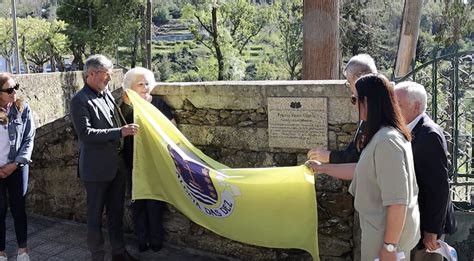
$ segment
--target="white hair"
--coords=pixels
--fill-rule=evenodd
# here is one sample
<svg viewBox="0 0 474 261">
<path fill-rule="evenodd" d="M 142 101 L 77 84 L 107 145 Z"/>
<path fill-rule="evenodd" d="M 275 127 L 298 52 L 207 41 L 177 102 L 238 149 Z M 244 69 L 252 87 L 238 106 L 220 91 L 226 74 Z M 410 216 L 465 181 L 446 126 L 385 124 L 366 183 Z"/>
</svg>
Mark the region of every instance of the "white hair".
<svg viewBox="0 0 474 261">
<path fill-rule="evenodd" d="M 420 109 L 419 113 L 423 113 L 426 111 L 427 103 L 427 94 L 424 86 L 415 82 L 409 81 L 405 81 L 395 85 L 394 89 L 396 90 L 394 91 L 405 91 L 409 100 L 410 105 L 412 105 L 416 102 L 420 102 Z"/>
<path fill-rule="evenodd" d="M 124 90 L 130 89 L 136 82 L 137 84 L 137 79 L 140 77 L 145 77 L 149 85 L 149 89 L 153 89 L 156 84 L 156 83 L 153 72 L 145 68 L 141 67 L 135 67 L 127 71 L 127 72 L 124 76 L 122 86 Z"/>
<path fill-rule="evenodd" d="M 367 54 L 359 54 L 357 55 L 352 57 L 348 62 L 344 70 L 344 74 L 347 78 L 347 73 L 349 73 L 357 78 L 358 78 L 364 75 L 370 74 L 377 73 L 377 70 L 374 59 L 369 55 Z"/>
</svg>

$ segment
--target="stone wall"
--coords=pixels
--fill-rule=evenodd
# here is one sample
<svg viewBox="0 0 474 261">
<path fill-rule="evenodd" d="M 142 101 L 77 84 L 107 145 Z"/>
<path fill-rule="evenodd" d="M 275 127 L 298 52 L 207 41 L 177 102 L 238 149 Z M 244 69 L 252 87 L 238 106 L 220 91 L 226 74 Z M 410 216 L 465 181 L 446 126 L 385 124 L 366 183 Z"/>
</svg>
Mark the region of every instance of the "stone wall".
<svg viewBox="0 0 474 261">
<path fill-rule="evenodd" d="M 75 72 L 63 72 L 20 75 L 15 75 L 15 79 L 20 85 L 20 89 L 19 97 L 28 100 L 33 110 L 33 114 L 37 128 L 64 116 L 69 113 L 69 102 L 72 97 L 84 84 L 81 70 Z M 109 85 L 110 89 L 113 90 L 120 88 L 123 75 L 122 70 L 115 70 L 112 79 Z"/>
<path fill-rule="evenodd" d="M 333 150 L 343 148 L 351 139 L 356 127 L 357 113 L 350 104 L 347 91 L 343 85 L 343 81 L 328 81 L 266 82 L 224 82 L 160 84 L 153 92 L 164 97 L 174 110 L 179 128 L 188 139 L 211 157 L 231 167 L 293 166 L 302 163 L 306 160 L 307 149 L 273 148 L 269 146 L 268 138 L 267 97 L 326 97 L 328 106 L 328 148 Z M 353 242 L 353 216 L 352 197 L 347 193 L 348 183 L 336 180 L 325 175 L 317 176 L 316 186 L 318 203 L 320 252 L 322 260 L 352 260 Z M 298 251 L 278 251 L 259 248 L 259 254 L 246 255 L 243 251 L 247 252 L 254 248 L 224 239 L 218 237 L 209 231 L 200 228 L 199 234 L 182 233 L 169 235 L 169 240 L 189 245 L 199 241 L 199 247 L 213 250 L 223 254 L 249 259 L 308 258 L 308 256 Z M 225 242 L 226 247 L 215 249 L 214 242 Z M 196 226 L 186 219 L 186 226 Z"/>
<path fill-rule="evenodd" d="M 328 115 L 328 149 L 343 148 L 350 139 L 355 128 L 356 112 L 349 102 L 349 94 L 341 81 L 306 81 L 264 82 L 226 82 L 162 84 L 154 90 L 155 94 L 163 95 L 175 112 L 179 128 L 190 141 L 216 160 L 233 167 L 293 166 L 305 162 L 307 149 L 289 149 L 273 148 L 268 146 L 267 97 L 327 97 Z M 33 158 L 28 199 L 28 211 L 43 215 L 70 219 L 83 222 L 85 218 L 85 192 L 82 184 L 77 178 L 77 141 L 68 116 L 60 118 L 56 114 L 68 111 L 67 100 L 77 88 L 66 90 L 66 94 L 43 103 L 32 103 L 33 110 L 39 112 L 56 105 L 55 99 L 62 99 L 63 107 L 48 115 L 55 115 L 58 120 L 41 125 L 38 130 Z M 320 255 L 322 260 L 352 260 L 354 247 L 353 232 L 353 216 L 352 197 L 347 193 L 348 183 L 339 181 L 327 176 L 322 175 L 317 177 L 316 185 L 318 205 Z M 281 250 L 250 246 L 223 238 L 191 222 L 169 205 L 165 217 L 166 240 L 172 243 L 211 251 L 247 260 L 310 260 L 310 256 L 302 251 L 296 250 Z M 43 91 L 52 95 L 63 88 L 52 83 L 44 86 L 53 90 Z M 129 232 L 132 224 L 127 212 L 126 227 Z M 61 85 L 63 76 L 57 73 L 56 84 Z M 34 87 L 24 92 L 33 96 Z M 44 123 L 51 117 L 44 117 Z"/>
</svg>

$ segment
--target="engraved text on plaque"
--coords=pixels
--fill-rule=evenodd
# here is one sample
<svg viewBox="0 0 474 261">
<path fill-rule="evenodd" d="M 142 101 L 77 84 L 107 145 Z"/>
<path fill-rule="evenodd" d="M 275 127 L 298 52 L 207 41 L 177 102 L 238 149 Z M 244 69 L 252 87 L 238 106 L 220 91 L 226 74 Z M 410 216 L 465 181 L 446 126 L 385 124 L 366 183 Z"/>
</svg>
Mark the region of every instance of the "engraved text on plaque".
<svg viewBox="0 0 474 261">
<path fill-rule="evenodd" d="M 328 125 L 327 120 L 327 98 L 311 98 L 289 97 L 276 97 L 272 98 L 268 98 L 268 117 L 269 145 L 270 147 L 311 149 L 316 147 L 321 148 L 327 148 L 328 137 L 327 136 Z"/>
</svg>

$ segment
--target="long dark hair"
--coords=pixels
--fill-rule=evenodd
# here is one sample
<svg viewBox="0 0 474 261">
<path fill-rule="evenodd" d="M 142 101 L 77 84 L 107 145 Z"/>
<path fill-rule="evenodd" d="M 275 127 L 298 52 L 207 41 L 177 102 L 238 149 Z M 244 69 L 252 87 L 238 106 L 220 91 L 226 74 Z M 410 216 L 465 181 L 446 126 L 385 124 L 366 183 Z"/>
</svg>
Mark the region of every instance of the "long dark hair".
<svg viewBox="0 0 474 261">
<path fill-rule="evenodd" d="M 362 148 L 366 146 L 379 129 L 386 126 L 390 126 L 395 128 L 400 131 L 407 140 L 411 142 L 411 135 L 401 114 L 401 112 L 394 94 L 393 86 L 386 77 L 380 74 L 369 74 L 358 79 L 355 85 L 357 90 L 359 105 L 359 109 L 363 102 L 367 103 L 367 121 L 364 130 L 364 137 L 361 142 Z"/>
</svg>

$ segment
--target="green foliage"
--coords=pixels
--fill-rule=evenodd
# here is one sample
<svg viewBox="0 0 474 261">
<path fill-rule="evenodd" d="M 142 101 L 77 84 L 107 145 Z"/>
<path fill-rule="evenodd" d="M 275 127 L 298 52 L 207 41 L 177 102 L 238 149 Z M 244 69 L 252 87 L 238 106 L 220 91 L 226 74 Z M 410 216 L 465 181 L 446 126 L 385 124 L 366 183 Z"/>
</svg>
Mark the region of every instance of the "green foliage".
<svg viewBox="0 0 474 261">
<path fill-rule="evenodd" d="M 171 61 L 168 57 L 167 55 L 164 55 L 159 62 L 156 63 L 153 69 L 154 72 L 158 74 L 159 77 L 155 77 L 160 81 L 164 81 L 168 80 L 171 76 L 173 71 L 172 70 L 172 65 Z"/>
<path fill-rule="evenodd" d="M 13 45 L 12 40 L 13 36 L 13 32 L 12 19 L 6 18 L 1 18 L 0 16 L 0 55 L 4 57 L 9 57 L 12 55 L 14 46 Z"/>
<path fill-rule="evenodd" d="M 302 72 L 303 40 L 303 0 L 296 0 L 294 1 L 286 1 L 278 5 L 277 6 L 277 10 L 278 26 L 280 33 L 279 41 L 277 41 L 279 49 L 287 70 L 290 75 L 290 79 L 300 79 Z"/>
<path fill-rule="evenodd" d="M 153 17 L 152 19 L 154 24 L 158 25 L 162 25 L 168 23 L 171 18 L 168 8 L 167 8 L 163 6 L 159 6 L 153 10 Z"/>
<path fill-rule="evenodd" d="M 66 22 L 59 20 L 53 20 L 52 22 L 42 19 L 28 17 L 27 19 L 19 19 L 18 24 L 19 32 L 19 38 L 23 39 L 25 47 L 22 51 L 22 56 L 34 64 L 38 67 L 42 67 L 44 63 L 55 58 L 61 58 L 62 55 L 66 53 L 66 47 L 68 43 L 68 38 L 63 32 L 66 27 Z"/>
<path fill-rule="evenodd" d="M 283 71 L 281 67 L 274 63 L 267 60 L 266 60 L 259 62 L 254 65 L 255 69 L 254 75 L 253 76 L 248 78 L 248 80 L 282 80 L 287 79 L 287 72 Z"/>
<path fill-rule="evenodd" d="M 48 60 L 60 60 L 62 55 L 66 54 L 66 47 L 68 43 L 68 37 L 63 33 L 66 26 L 65 21 L 55 20 L 51 21 L 37 18 L 29 17 L 27 18 L 18 18 L 17 20 L 18 36 L 20 48 L 20 54 L 23 61 L 32 63 L 41 68 Z M 0 55 L 6 57 L 10 57 L 13 52 L 14 44 L 12 40 L 13 36 L 12 23 L 11 19 L 0 18 Z"/>
<path fill-rule="evenodd" d="M 209 57 L 208 59 L 204 58 L 198 58 L 196 61 L 197 72 L 199 76 L 199 80 L 202 81 L 212 81 L 216 79 L 217 79 L 217 60 L 213 57 Z"/>
<path fill-rule="evenodd" d="M 156 52 L 168 55 L 172 72 L 167 81 L 191 79 L 196 80 L 215 80 L 219 78 L 219 70 L 223 79 L 263 80 L 268 79 L 301 79 L 302 53 L 302 30 L 303 0 L 276 0 L 274 5 L 253 5 L 250 1 L 212 0 L 163 0 L 163 6 L 177 6 L 181 13 L 180 24 L 187 25 L 196 38 L 191 47 L 190 41 L 161 43 Z M 340 14 L 341 67 L 354 55 L 361 53 L 367 53 L 374 57 L 379 71 L 387 75 L 391 73 L 397 54 L 398 44 L 404 1 L 370 0 L 359 0 L 355 1 L 341 1 Z M 457 0 L 447 1 L 430 1 L 423 2 L 420 32 L 416 55 L 416 63 L 422 63 L 432 59 L 434 49 L 442 49 L 444 53 L 459 50 L 472 49 L 472 31 L 474 27 L 472 19 L 472 1 Z M 245 42 L 245 36 L 252 36 L 249 41 Z M 211 18 L 214 9 L 216 19 Z M 218 35 L 213 35 L 215 27 Z M 217 47 L 222 54 L 218 56 Z M 180 52 L 184 48 L 186 52 Z"/>
<path fill-rule="evenodd" d="M 195 0 L 183 8 L 182 13 L 183 17 L 187 19 L 192 19 L 193 23 L 190 27 L 190 31 L 194 34 L 196 43 L 201 44 L 208 48 L 212 55 L 217 61 L 217 79 L 222 80 L 239 79 L 243 79 L 245 72 L 245 62 L 242 56 L 245 49 L 262 30 L 269 21 L 272 15 L 270 8 L 258 7 L 246 0 L 224 1 L 217 2 L 209 0 Z"/>
<path fill-rule="evenodd" d="M 365 10 L 368 5 L 368 0 L 363 1 L 345 1 L 342 6 L 341 15 L 341 23 L 340 32 L 343 57 L 349 57 L 362 53 L 371 53 L 371 44 L 374 40 L 373 29 L 368 24 L 368 19 Z"/>
<path fill-rule="evenodd" d="M 449 47 L 454 45 L 459 46 L 463 40 L 463 38 L 470 37 L 473 33 L 474 23 L 473 16 L 474 6 L 471 0 L 466 1 L 460 0 L 455 0 L 453 1 L 445 1 L 444 6 L 440 20 L 438 20 L 439 25 L 439 29 L 436 34 L 435 40 L 441 48 Z"/>
<path fill-rule="evenodd" d="M 128 47 L 133 50 L 138 44 L 136 34 L 141 32 L 141 24 L 140 7 L 143 1 L 138 0 L 65 0 L 60 2 L 57 12 L 58 17 L 67 22 L 68 26 L 66 31 L 71 40 L 70 49 L 73 53 L 76 61 L 80 64 L 84 55 L 86 55 L 86 50 L 89 49 L 91 53 L 96 53 L 113 54 L 116 46 L 121 46 Z"/>
</svg>

